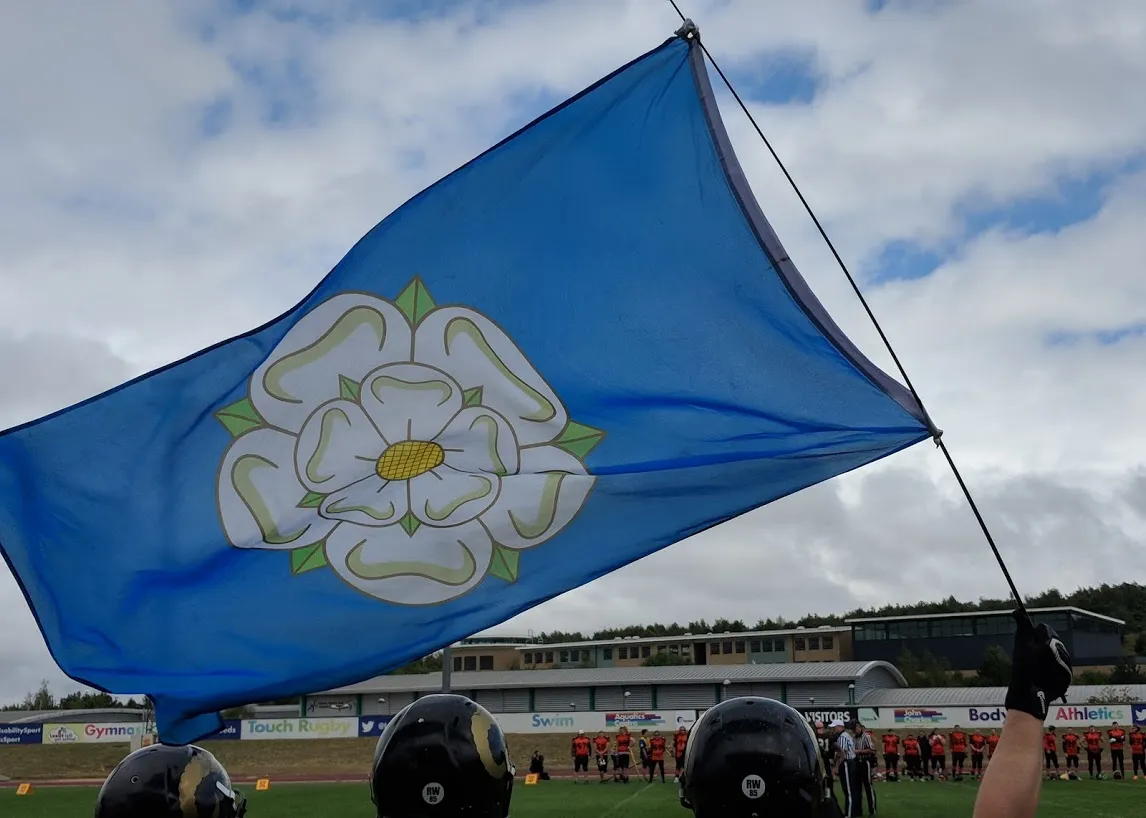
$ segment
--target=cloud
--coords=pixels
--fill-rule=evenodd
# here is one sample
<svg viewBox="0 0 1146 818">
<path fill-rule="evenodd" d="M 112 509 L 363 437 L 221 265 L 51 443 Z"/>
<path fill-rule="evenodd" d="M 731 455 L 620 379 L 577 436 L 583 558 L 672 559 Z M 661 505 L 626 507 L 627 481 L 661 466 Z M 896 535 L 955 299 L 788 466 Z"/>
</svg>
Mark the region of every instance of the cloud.
<svg viewBox="0 0 1146 818">
<path fill-rule="evenodd" d="M 297 302 L 367 230 L 405 199 L 554 104 L 669 36 L 679 23 L 667 4 L 650 0 L 407 4 L 270 0 L 255 3 L 115 0 L 95 11 L 49 0 L 0 10 L 0 72 L 21 78 L 0 90 L 0 424 L 21 423 L 260 324 Z M 687 5 L 713 55 L 734 80 L 856 275 L 982 505 L 1022 591 L 1137 578 L 1146 504 L 1143 361 L 1146 350 L 1146 282 L 1137 267 L 1144 254 L 1146 112 L 1137 100 L 1146 80 L 1146 10 L 1135 0 L 1112 0 L 1101 7 L 1054 0 L 1033 17 L 1021 0 L 932 3 L 835 4 L 830 17 L 813 3 L 695 0 Z M 873 467 L 773 504 L 524 614 L 498 630 L 587 629 L 634 621 L 788 615 L 942 596 L 1001 596 L 1003 580 L 938 452 L 922 445 Z M 759 200 L 814 289 L 855 341 L 890 372 L 893 364 L 799 203 L 732 99 L 720 91 L 725 120 Z M 11 579 L 0 579 L 0 658 L 0 700 L 21 697 L 42 675 L 60 681 Z"/>
</svg>

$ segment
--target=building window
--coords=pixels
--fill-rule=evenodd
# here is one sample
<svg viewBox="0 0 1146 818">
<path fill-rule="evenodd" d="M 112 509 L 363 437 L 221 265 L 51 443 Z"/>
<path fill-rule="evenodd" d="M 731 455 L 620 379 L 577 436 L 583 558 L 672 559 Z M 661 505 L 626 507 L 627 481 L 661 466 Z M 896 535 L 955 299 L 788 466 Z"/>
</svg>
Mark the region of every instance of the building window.
<svg viewBox="0 0 1146 818">
<path fill-rule="evenodd" d="M 834 647 L 834 638 L 831 636 L 824 636 L 822 639 L 822 646 L 824 650 L 832 650 Z"/>
<path fill-rule="evenodd" d="M 733 653 L 732 641 L 724 641 L 722 644 L 722 654 L 729 655 Z"/>
<path fill-rule="evenodd" d="M 761 644 L 761 652 L 773 652 L 773 640 L 764 640 Z"/>
<path fill-rule="evenodd" d="M 545 654 L 545 664 L 554 664 L 554 653 L 551 651 L 547 651 Z"/>
<path fill-rule="evenodd" d="M 735 642 L 735 651 L 737 654 L 741 654 L 745 653 L 745 641 L 741 640 Z"/>
<path fill-rule="evenodd" d="M 483 655 L 479 657 L 479 670 L 494 670 L 494 657 L 491 655 Z"/>
<path fill-rule="evenodd" d="M 613 649 L 610 647 L 606 647 L 602 649 L 602 658 L 605 660 L 612 660 L 613 656 Z"/>
<path fill-rule="evenodd" d="M 651 653 L 651 649 L 649 645 L 641 646 L 641 657 L 646 658 L 650 657 Z"/>
<path fill-rule="evenodd" d="M 785 643 L 783 639 L 774 640 L 774 652 L 785 652 Z"/>
<path fill-rule="evenodd" d="M 560 653 L 560 663 L 567 663 L 570 661 L 569 656 L 569 650 L 561 650 Z"/>
<path fill-rule="evenodd" d="M 715 642 L 711 643 L 711 647 L 710 652 L 713 655 L 720 655 L 720 642 Z"/>
<path fill-rule="evenodd" d="M 623 646 L 618 648 L 618 659 L 628 659 L 628 646 Z"/>
<path fill-rule="evenodd" d="M 453 657 L 453 670 L 460 672 L 462 669 L 462 657 Z"/>
<path fill-rule="evenodd" d="M 681 645 L 681 656 L 691 656 L 691 646 L 687 644 Z"/>
<path fill-rule="evenodd" d="M 668 651 L 670 655 L 679 655 L 679 646 L 674 644 L 669 646 Z"/>
<path fill-rule="evenodd" d="M 803 637 L 798 637 L 794 639 L 794 649 L 797 651 L 805 651 L 805 641 Z"/>
<path fill-rule="evenodd" d="M 667 649 L 665 645 L 658 645 L 656 650 L 657 654 L 665 654 Z"/>
<path fill-rule="evenodd" d="M 590 652 L 584 649 L 581 653 L 581 661 L 584 663 L 588 663 L 590 660 Z"/>
<path fill-rule="evenodd" d="M 463 659 L 463 670 L 468 671 L 474 671 L 477 667 L 477 657 L 473 656 L 465 656 Z"/>
<path fill-rule="evenodd" d="M 916 621 L 900 622 L 898 629 L 900 639 L 909 639 L 926 638 L 927 632 L 926 623 Z"/>
<path fill-rule="evenodd" d="M 523 653 L 523 663 L 528 665 L 529 664 L 533 664 L 533 654 L 529 652 Z"/>
<path fill-rule="evenodd" d="M 820 648 L 820 641 L 819 637 L 810 637 L 808 640 L 808 649 L 814 651 L 818 651 Z"/>
<path fill-rule="evenodd" d="M 750 652 L 755 653 L 759 653 L 762 649 L 762 644 L 761 640 L 751 640 L 749 646 Z"/>
</svg>

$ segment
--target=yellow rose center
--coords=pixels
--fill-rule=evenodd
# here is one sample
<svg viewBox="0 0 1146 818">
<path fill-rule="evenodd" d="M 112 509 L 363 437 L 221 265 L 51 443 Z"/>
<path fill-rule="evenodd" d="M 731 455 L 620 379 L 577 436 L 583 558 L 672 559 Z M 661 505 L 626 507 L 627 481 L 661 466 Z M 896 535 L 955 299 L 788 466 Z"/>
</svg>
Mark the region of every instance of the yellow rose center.
<svg viewBox="0 0 1146 818">
<path fill-rule="evenodd" d="M 412 440 L 397 443 L 386 449 L 379 458 L 376 465 L 376 471 L 379 477 L 386 480 L 410 480 L 439 466 L 444 462 L 444 451 L 438 443 Z"/>
</svg>

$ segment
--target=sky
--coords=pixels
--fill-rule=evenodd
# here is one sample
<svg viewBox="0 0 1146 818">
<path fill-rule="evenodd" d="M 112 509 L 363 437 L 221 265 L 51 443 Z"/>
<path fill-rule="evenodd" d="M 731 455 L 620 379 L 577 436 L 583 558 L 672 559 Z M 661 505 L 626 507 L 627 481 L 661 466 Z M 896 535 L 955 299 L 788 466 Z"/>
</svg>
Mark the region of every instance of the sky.
<svg viewBox="0 0 1146 818">
<path fill-rule="evenodd" d="M 736 85 L 858 280 L 977 498 L 1021 592 L 1146 579 L 1146 423 L 1146 271 L 1146 105 L 1146 3 L 1006 0 L 683 0 L 710 51 Z M 319 0 L 109 0 L 100 4 L 42 0 L 0 6 L 0 76 L 0 134 L 0 428 L 31 420 L 269 320 L 297 303 L 364 233 L 409 197 L 563 99 L 664 40 L 680 23 L 665 0 L 406 1 Z M 816 486 L 687 540 L 506 622 L 495 633 L 591 629 L 624 623 L 788 616 L 942 597 L 1005 596 L 1002 576 L 939 451 L 926 443 L 850 475 Z M 721 92 L 722 114 L 758 199 L 807 281 L 854 342 L 888 372 L 894 367 L 830 253 L 742 112 Z M 55 666 L 13 579 L 0 567 L 0 702 L 17 699 L 45 678 L 57 692 L 77 689 Z"/>
</svg>

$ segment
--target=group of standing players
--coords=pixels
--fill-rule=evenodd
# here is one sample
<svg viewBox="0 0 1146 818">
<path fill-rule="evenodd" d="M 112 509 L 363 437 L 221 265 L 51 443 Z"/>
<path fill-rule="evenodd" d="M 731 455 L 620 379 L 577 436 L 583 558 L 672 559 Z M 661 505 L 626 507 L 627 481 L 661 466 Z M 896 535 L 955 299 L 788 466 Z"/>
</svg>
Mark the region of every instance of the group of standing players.
<svg viewBox="0 0 1146 818">
<path fill-rule="evenodd" d="M 1061 735 L 1061 745 L 1066 767 L 1065 773 L 1060 770 L 1058 750 L 1060 738 L 1053 726 L 1049 727 L 1043 736 L 1044 763 L 1047 776 L 1077 779 L 1080 774 L 1080 749 L 1085 746 L 1088 763 L 1088 771 L 1090 779 L 1103 779 L 1103 755 L 1107 745 L 1110 750 L 1110 764 L 1112 775 L 1116 780 L 1125 777 L 1125 750 L 1128 743 L 1131 752 L 1133 780 L 1146 779 L 1146 734 L 1139 725 L 1134 727 L 1129 733 L 1115 721 L 1111 728 L 1105 731 L 1105 735 L 1092 724 L 1081 736 L 1072 729 Z"/>
<path fill-rule="evenodd" d="M 985 763 L 994 754 L 1000 738 L 997 729 L 985 734 L 977 730 L 969 734 L 956 724 L 954 729 L 945 737 L 935 728 L 929 734 L 909 735 L 902 738 L 893 732 L 887 732 L 881 738 L 884 761 L 884 774 L 893 780 L 901 773 L 913 780 L 946 780 L 948 774 L 947 751 L 949 746 L 951 759 L 950 775 L 958 780 L 966 776 L 977 779 L 982 777 Z M 967 771 L 968 755 L 971 764 Z"/>
<path fill-rule="evenodd" d="M 911 780 L 961 780 L 965 777 L 981 779 L 985 764 L 995 752 L 1000 738 L 997 730 L 967 732 L 956 725 L 945 737 L 936 728 L 927 734 L 901 736 L 890 730 L 881 736 L 883 763 L 882 775 L 893 782 L 902 774 Z M 1132 779 L 1146 781 L 1146 731 L 1137 725 L 1128 732 L 1116 722 L 1105 733 L 1092 725 L 1082 735 L 1070 729 L 1060 734 L 1053 725 L 1048 727 L 1043 738 L 1045 772 L 1049 778 L 1078 778 L 1080 774 L 1080 756 L 1085 746 L 1090 779 L 1104 779 L 1103 760 L 1107 745 L 1110 750 L 1110 771 L 1115 779 L 1126 777 L 1125 754 L 1128 745 L 1130 750 Z M 843 727 L 852 731 L 861 786 L 865 789 L 881 775 L 871 733 L 856 721 Z M 823 757 L 830 770 L 837 740 L 821 721 L 815 725 Z M 1065 770 L 1060 767 L 1059 747 L 1065 760 Z M 946 764 L 950 747 L 950 767 Z"/>
<path fill-rule="evenodd" d="M 602 730 L 591 740 L 582 729 L 572 741 L 571 746 L 575 780 L 589 783 L 589 762 L 591 754 L 595 759 L 600 783 L 607 783 L 611 764 L 613 781 L 628 783 L 632 763 L 634 739 L 627 727 L 622 726 L 612 739 Z M 682 725 L 671 738 L 671 742 L 656 729 L 650 737 L 648 729 L 643 729 L 636 742 L 640 773 L 651 784 L 659 771 L 661 783 L 665 783 L 665 754 L 671 751 L 675 762 L 674 783 L 678 780 L 683 767 L 685 750 L 688 739 L 688 729 Z"/>
</svg>

